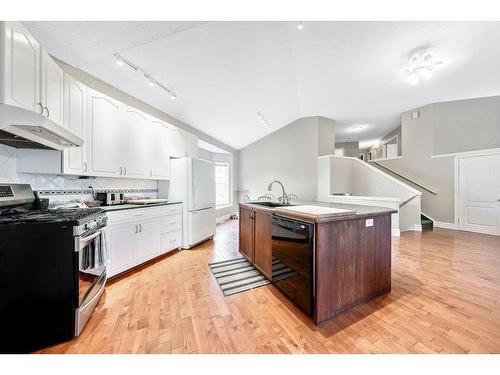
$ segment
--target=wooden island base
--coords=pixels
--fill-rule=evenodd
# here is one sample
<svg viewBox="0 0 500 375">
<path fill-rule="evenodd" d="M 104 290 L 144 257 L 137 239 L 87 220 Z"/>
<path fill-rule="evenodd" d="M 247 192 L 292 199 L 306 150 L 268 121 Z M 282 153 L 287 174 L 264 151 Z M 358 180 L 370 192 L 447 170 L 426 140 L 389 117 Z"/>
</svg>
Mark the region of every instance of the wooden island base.
<svg viewBox="0 0 500 375">
<path fill-rule="evenodd" d="M 364 212 L 357 212 L 351 215 L 315 221 L 314 292 L 314 309 L 312 318 L 316 324 L 320 325 L 343 313 L 352 309 L 358 305 L 390 292 L 391 288 L 391 215 L 393 210 L 375 210 L 369 213 L 365 207 Z M 272 251 L 271 218 L 273 210 L 248 203 L 240 204 L 239 251 L 271 280 Z"/>
</svg>

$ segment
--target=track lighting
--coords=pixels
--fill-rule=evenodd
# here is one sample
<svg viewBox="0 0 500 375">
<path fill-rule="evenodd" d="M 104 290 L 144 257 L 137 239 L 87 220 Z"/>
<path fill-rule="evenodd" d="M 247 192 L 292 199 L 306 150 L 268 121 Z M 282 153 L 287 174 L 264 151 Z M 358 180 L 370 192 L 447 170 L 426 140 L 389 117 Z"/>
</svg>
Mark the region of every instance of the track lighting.
<svg viewBox="0 0 500 375">
<path fill-rule="evenodd" d="M 270 126 L 260 111 L 257 112 L 257 116 L 258 120 L 264 125 L 264 127 L 269 131 L 273 130 L 270 127 Z"/>
<path fill-rule="evenodd" d="M 175 100 L 177 98 L 177 94 L 174 91 L 145 72 L 138 66 L 127 60 L 118 54 L 114 54 L 116 60 L 116 64 L 120 66 L 127 65 L 136 72 L 143 75 L 147 82 L 150 87 L 158 87 L 168 93 L 171 100 Z"/>
</svg>

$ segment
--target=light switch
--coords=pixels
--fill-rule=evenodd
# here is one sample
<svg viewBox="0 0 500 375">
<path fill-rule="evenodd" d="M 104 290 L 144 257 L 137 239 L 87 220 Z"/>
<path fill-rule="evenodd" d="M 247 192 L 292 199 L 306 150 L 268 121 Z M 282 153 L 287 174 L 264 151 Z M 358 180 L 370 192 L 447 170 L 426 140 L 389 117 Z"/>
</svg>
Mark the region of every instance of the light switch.
<svg viewBox="0 0 500 375">
<path fill-rule="evenodd" d="M 373 225 L 373 219 L 367 219 L 366 222 L 366 227 L 372 227 Z"/>
</svg>

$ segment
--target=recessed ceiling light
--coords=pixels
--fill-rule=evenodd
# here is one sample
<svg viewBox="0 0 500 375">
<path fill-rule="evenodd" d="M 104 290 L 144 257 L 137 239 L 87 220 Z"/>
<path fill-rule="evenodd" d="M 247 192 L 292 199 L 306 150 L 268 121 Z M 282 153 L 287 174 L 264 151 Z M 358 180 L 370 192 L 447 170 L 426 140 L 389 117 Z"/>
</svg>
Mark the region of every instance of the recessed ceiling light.
<svg viewBox="0 0 500 375">
<path fill-rule="evenodd" d="M 302 30 L 304 27 L 302 20 L 301 23 L 300 21 L 297 27 L 299 30 Z"/>
</svg>

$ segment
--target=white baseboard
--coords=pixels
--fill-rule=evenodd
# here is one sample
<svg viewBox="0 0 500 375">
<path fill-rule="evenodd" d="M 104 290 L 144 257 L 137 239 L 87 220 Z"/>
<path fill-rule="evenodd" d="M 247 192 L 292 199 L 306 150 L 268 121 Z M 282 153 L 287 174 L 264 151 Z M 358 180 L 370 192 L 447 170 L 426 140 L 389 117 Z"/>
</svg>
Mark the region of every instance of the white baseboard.
<svg viewBox="0 0 500 375">
<path fill-rule="evenodd" d="M 422 232 L 422 226 L 419 224 L 415 224 L 414 227 L 414 231 L 417 231 Z"/>
<path fill-rule="evenodd" d="M 399 237 L 400 235 L 400 229 L 398 228 L 392 228 L 391 231 L 392 236 L 396 236 Z"/>
<path fill-rule="evenodd" d="M 455 223 L 441 222 L 437 221 L 433 221 L 433 226 L 437 228 L 449 229 L 453 230 L 457 230 L 457 225 L 456 227 Z"/>
<path fill-rule="evenodd" d="M 218 217 L 216 219 L 216 223 L 219 223 L 229 220 L 232 215 L 234 215 L 239 214 L 236 212 L 234 212 L 232 213 Z"/>
</svg>

